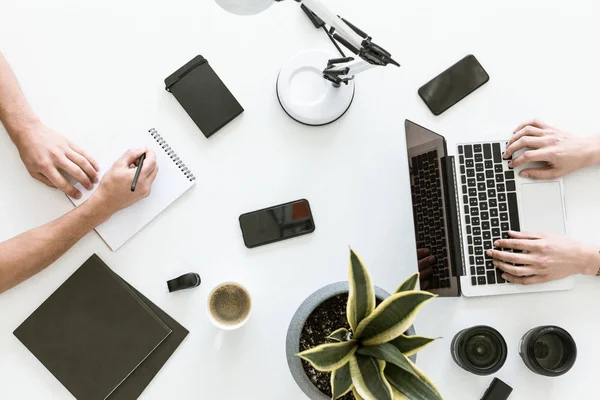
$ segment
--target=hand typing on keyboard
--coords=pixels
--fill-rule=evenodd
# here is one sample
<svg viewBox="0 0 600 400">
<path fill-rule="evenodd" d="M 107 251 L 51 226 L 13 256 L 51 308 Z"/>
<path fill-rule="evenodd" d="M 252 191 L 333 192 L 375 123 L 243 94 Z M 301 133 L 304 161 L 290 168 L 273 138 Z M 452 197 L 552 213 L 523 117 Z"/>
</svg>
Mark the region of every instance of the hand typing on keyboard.
<svg viewBox="0 0 600 400">
<path fill-rule="evenodd" d="M 509 231 L 510 238 L 494 241 L 494 250 L 488 250 L 487 255 L 494 258 L 493 265 L 505 272 L 501 275 L 508 282 L 527 285 L 547 282 L 564 278 L 574 274 L 597 275 L 600 271 L 600 248 L 577 243 L 565 237 L 547 234 Z"/>
<path fill-rule="evenodd" d="M 530 162 L 543 162 L 548 166 L 524 169 L 519 175 L 535 179 L 554 179 L 583 168 L 600 162 L 600 136 L 584 138 L 574 136 L 569 133 L 559 130 L 539 121 L 534 120 L 519 125 L 508 143 L 504 158 L 507 159 L 520 150 L 527 148 L 531 149 L 516 157 L 509 164 L 513 169 Z"/>
<path fill-rule="evenodd" d="M 433 274 L 433 267 L 436 262 L 436 257 L 432 255 L 430 250 L 425 248 L 418 248 L 417 253 L 420 277 L 420 286 L 421 290 L 427 290 L 430 285 L 430 279 Z"/>
</svg>

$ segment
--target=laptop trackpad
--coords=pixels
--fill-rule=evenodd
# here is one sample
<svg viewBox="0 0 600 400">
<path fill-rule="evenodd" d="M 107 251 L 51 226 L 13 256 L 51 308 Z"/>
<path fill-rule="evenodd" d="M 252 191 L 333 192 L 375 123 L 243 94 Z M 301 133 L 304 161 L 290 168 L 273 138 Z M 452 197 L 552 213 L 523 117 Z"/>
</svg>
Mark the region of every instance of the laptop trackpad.
<svg viewBox="0 0 600 400">
<path fill-rule="evenodd" d="M 519 210 L 522 224 L 521 231 L 547 233 L 565 235 L 566 231 L 563 208 L 561 191 L 559 182 L 524 183 L 520 186 L 521 206 Z"/>
</svg>

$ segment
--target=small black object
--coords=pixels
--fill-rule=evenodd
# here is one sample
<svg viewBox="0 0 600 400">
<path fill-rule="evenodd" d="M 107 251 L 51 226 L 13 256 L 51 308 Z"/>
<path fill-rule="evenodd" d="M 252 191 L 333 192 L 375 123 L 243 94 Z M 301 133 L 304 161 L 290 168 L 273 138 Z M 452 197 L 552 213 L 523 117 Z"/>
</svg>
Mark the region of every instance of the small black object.
<svg viewBox="0 0 600 400">
<path fill-rule="evenodd" d="M 464 58 L 422 86 L 418 91 L 420 96 L 434 115 L 439 115 L 447 110 L 489 81 L 489 75 L 473 55 L 469 55 Z"/>
<path fill-rule="evenodd" d="M 201 279 L 198 273 L 189 273 L 183 275 L 179 277 L 168 281 L 167 283 L 169 292 L 172 292 L 191 288 L 198 287 L 201 283 Z"/>
<path fill-rule="evenodd" d="M 305 199 L 295 201 L 247 213 L 243 214 L 239 218 L 240 227 L 242 231 L 243 239 L 246 247 L 252 248 L 284 240 L 311 233 L 315 231 L 315 224 L 309 202 Z"/>
<path fill-rule="evenodd" d="M 165 79 L 165 89 L 174 95 L 177 100 L 204 135 L 208 138 L 229 123 L 243 112 L 243 108 L 215 72 L 204 57 L 199 55 Z"/>
<path fill-rule="evenodd" d="M 494 378 L 491 384 L 484 394 L 481 400 L 505 400 L 509 397 L 512 392 L 512 387 L 511 387 L 501 380 L 497 378 Z"/>
</svg>

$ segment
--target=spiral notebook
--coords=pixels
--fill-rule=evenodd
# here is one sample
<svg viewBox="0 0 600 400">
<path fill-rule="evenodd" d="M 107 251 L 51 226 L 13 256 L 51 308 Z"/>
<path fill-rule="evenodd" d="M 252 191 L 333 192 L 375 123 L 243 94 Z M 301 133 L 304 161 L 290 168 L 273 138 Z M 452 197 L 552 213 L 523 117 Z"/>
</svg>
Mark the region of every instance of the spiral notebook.
<svg viewBox="0 0 600 400">
<path fill-rule="evenodd" d="M 115 214 L 107 221 L 97 227 L 96 231 L 113 251 L 117 250 L 187 191 L 195 184 L 195 176 L 158 131 L 154 129 L 129 136 L 122 146 L 118 146 L 113 154 L 108 155 L 100 160 L 101 173 L 108 171 L 114 162 L 119 158 L 130 148 L 139 148 L 145 146 L 156 153 L 156 158 L 159 168 L 159 172 L 154 182 L 150 196 Z M 99 185 L 95 185 L 94 190 L 88 191 L 79 184 L 74 186 L 82 192 L 82 199 L 76 199 L 69 197 L 75 206 L 79 206 L 91 196 Z"/>
</svg>

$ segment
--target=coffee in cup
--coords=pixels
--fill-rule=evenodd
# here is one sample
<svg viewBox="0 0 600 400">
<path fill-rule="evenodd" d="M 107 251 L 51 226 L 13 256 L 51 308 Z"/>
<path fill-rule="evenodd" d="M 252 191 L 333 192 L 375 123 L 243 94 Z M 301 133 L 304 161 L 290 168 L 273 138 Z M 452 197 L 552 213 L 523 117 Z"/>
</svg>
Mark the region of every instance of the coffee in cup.
<svg viewBox="0 0 600 400">
<path fill-rule="evenodd" d="M 251 296 L 245 287 L 238 283 L 232 282 L 227 282 L 219 285 L 213 289 L 208 298 L 208 313 L 212 323 L 220 329 L 229 330 L 234 330 L 239 328 L 245 324 L 250 317 L 252 306 Z"/>
</svg>

